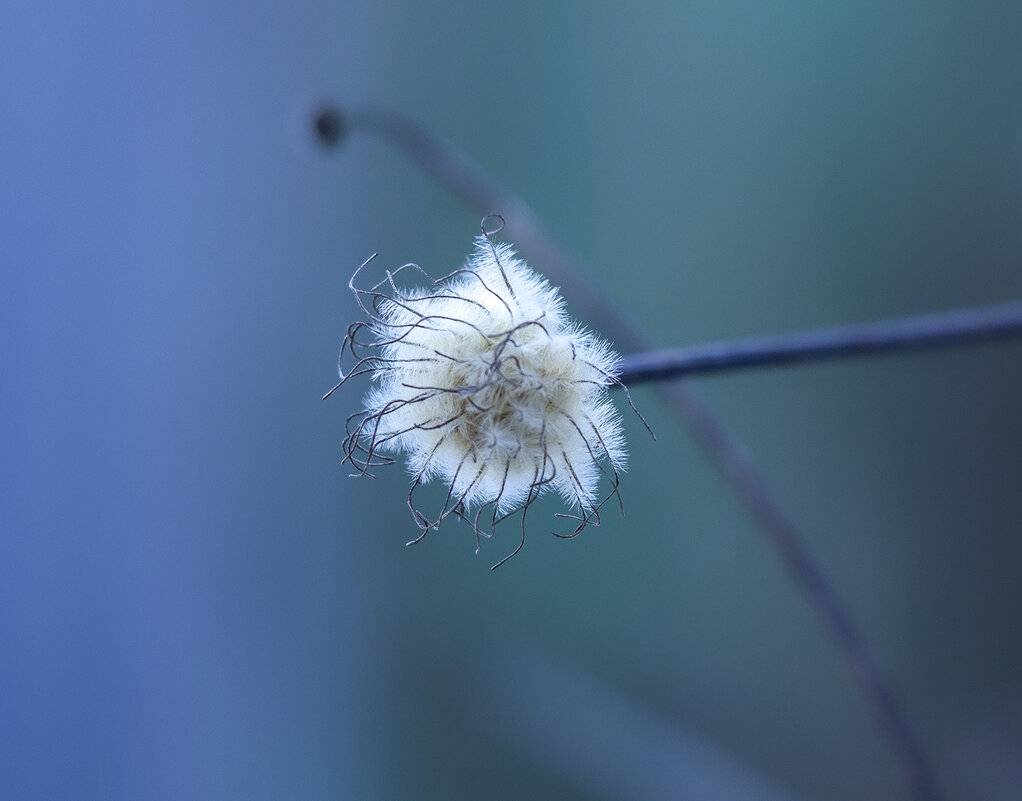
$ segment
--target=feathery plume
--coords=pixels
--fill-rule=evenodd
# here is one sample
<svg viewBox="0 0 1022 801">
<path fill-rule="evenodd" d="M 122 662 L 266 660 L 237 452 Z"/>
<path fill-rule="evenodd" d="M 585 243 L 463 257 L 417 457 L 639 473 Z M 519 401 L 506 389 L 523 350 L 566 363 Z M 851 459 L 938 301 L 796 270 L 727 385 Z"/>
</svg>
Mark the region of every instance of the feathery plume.
<svg viewBox="0 0 1022 801">
<path fill-rule="evenodd" d="M 358 269 L 348 284 L 367 319 L 350 325 L 341 350 L 339 387 L 354 375 L 370 373 L 374 386 L 365 398 L 365 409 L 348 419 L 343 457 L 362 475 L 371 475 L 374 467 L 395 462 L 392 455 L 405 454 L 413 480 L 407 503 L 421 532 L 414 545 L 451 515 L 471 523 L 477 539 L 493 535 L 496 524 L 521 511 L 522 542 L 502 563 L 521 550 L 525 536 L 525 512 L 540 495 L 555 489 L 573 510 L 556 516 L 575 521 L 574 531 L 560 537 L 575 537 L 588 525 L 599 525 L 601 506 L 618 494 L 619 474 L 627 462 L 620 418 L 606 391 L 616 383 L 619 357 L 608 344 L 569 319 L 557 289 L 518 258 L 510 246 L 495 243 L 483 220 L 483 233 L 464 267 L 434 281 L 418 265 L 406 264 L 369 289 L 356 288 L 355 281 L 372 257 Z M 414 490 L 436 478 L 448 485 L 446 501 L 434 519 L 415 506 Z M 427 280 L 428 288 L 399 290 L 396 279 L 411 273 Z M 599 497 L 601 475 L 609 481 L 609 494 Z M 342 368 L 346 352 L 356 360 L 347 374 Z"/>
</svg>

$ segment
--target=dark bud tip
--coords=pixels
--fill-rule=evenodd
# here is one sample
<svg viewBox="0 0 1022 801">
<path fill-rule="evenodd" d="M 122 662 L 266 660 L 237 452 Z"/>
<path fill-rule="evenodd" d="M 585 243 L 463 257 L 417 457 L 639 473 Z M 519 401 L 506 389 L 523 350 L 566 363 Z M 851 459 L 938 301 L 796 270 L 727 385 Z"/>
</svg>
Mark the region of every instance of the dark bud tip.
<svg viewBox="0 0 1022 801">
<path fill-rule="evenodd" d="M 317 140 L 325 147 L 336 147 L 345 137 L 349 127 L 340 111 L 333 107 L 322 107 L 315 112 L 313 118 L 313 130 Z"/>
</svg>

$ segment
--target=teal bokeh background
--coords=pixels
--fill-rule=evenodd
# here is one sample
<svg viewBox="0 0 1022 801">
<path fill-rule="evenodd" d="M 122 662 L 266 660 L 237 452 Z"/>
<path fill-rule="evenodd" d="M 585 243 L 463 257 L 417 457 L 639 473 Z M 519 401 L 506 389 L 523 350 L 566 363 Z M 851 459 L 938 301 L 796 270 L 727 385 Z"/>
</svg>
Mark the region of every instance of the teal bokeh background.
<svg viewBox="0 0 1022 801">
<path fill-rule="evenodd" d="M 307 125 L 319 101 L 383 103 L 456 140 L 531 205 L 602 286 L 663 345 L 768 333 L 1019 298 L 1022 284 L 1022 9 L 1006 3 L 712 4 L 354 3 L 266 10 L 234 4 L 6 4 L 0 12 L 0 218 L 3 500 L 0 504 L 0 796 L 14 798 L 701 798 L 904 799 L 902 778 L 847 667 L 763 540 L 651 390 L 634 393 L 660 437 L 656 444 L 628 417 L 632 466 L 622 487 L 628 514 L 567 543 L 546 535 L 555 504 L 538 509 L 525 551 L 497 573 L 486 570 L 514 544 L 510 530 L 475 555 L 471 531 L 452 525 L 413 549 L 401 469 L 356 482 L 338 462 L 344 417 L 360 404 L 358 386 L 321 403 L 345 326 L 357 313 L 346 287 L 351 270 L 376 250 L 385 266 L 413 261 L 438 274 L 462 264 L 479 220 L 393 150 L 357 136 L 333 153 L 316 148 Z M 1022 793 L 1022 648 L 1019 643 L 1022 552 L 1022 346 L 1007 346 L 748 373 L 699 381 L 713 405 L 749 446 L 774 492 L 803 529 L 903 698 L 949 797 L 1011 799 Z"/>
</svg>

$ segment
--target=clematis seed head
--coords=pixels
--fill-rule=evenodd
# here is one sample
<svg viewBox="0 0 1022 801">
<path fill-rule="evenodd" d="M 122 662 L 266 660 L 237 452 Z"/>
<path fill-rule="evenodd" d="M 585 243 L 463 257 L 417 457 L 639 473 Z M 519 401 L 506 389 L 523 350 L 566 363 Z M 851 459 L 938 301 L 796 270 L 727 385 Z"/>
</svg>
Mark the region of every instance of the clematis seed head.
<svg viewBox="0 0 1022 801">
<path fill-rule="evenodd" d="M 568 318 L 560 293 L 519 258 L 509 245 L 495 243 L 484 222 L 483 233 L 464 267 L 434 281 L 414 263 L 386 272 L 385 278 L 366 290 L 354 284 L 372 258 L 360 267 L 349 284 L 366 319 L 350 325 L 341 350 L 339 387 L 354 375 L 370 374 L 373 386 L 364 400 L 364 409 L 349 418 L 343 445 L 344 458 L 363 476 L 403 455 L 413 479 L 407 502 L 420 531 L 414 545 L 452 516 L 469 522 L 478 538 L 491 537 L 498 523 L 520 513 L 522 541 L 498 566 L 519 551 L 524 543 L 526 511 L 539 496 L 555 490 L 571 509 L 556 516 L 574 521 L 574 531 L 556 536 L 574 537 L 588 525 L 599 524 L 601 507 L 618 493 L 619 473 L 627 463 L 620 418 L 606 391 L 615 382 L 619 357 L 608 344 Z M 443 507 L 431 518 L 415 504 L 415 489 L 436 479 L 449 488 Z M 417 288 L 398 288 L 410 276 L 420 284 Z M 347 374 L 342 367 L 346 356 L 355 359 Z M 601 497 L 601 482 L 610 487 Z"/>
</svg>

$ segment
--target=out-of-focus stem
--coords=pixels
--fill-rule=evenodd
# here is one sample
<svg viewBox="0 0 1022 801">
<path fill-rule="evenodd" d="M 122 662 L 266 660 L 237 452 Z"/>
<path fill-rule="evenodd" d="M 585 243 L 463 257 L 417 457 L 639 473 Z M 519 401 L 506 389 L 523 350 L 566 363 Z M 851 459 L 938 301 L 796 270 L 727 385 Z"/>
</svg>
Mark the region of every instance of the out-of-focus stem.
<svg viewBox="0 0 1022 801">
<path fill-rule="evenodd" d="M 741 443 L 710 410 L 701 396 L 683 380 L 658 385 L 658 389 L 688 427 L 694 440 L 739 498 L 746 511 L 777 552 L 793 580 L 819 614 L 870 699 L 878 720 L 908 778 L 914 797 L 920 801 L 937 801 L 939 797 L 928 763 L 892 691 L 869 652 L 852 619 L 804 543 L 801 533 L 774 501 Z M 495 212 L 503 217 L 517 245 L 572 299 L 572 306 L 594 323 L 623 350 L 636 352 L 653 350 L 650 342 L 607 296 L 597 291 L 583 269 L 555 242 L 526 203 L 506 190 L 483 168 L 458 147 L 397 114 L 372 106 L 343 111 L 323 108 L 315 119 L 316 128 L 325 143 L 332 144 L 348 133 L 365 134 L 394 145 L 482 217 Z"/>
</svg>

